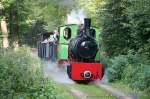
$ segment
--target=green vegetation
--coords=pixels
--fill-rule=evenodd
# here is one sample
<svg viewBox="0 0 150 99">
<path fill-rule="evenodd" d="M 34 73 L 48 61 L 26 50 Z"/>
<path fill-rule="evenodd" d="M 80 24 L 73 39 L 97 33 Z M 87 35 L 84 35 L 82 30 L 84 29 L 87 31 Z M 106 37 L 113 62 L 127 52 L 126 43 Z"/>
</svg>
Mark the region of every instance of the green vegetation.
<svg viewBox="0 0 150 99">
<path fill-rule="evenodd" d="M 76 84 L 72 86 L 76 87 L 75 88 L 79 89 L 87 94 L 88 94 L 87 99 L 107 99 L 105 98 L 110 99 L 115 99 L 117 98 L 113 96 L 109 93 L 95 85 L 91 84 L 93 85 L 88 84 L 90 85 Z"/>
<path fill-rule="evenodd" d="M 58 99 L 73 99 L 77 98 L 68 92 L 67 91 L 64 85 L 62 85 L 57 83 L 54 85 L 58 86 L 56 88 L 58 94 L 59 92 L 58 96 Z"/>
<path fill-rule="evenodd" d="M 106 54 L 102 55 L 102 62 L 107 65 L 107 72 L 108 80 L 111 82 L 115 82 L 120 81 L 127 85 L 135 90 L 142 91 L 147 95 L 150 95 L 150 48 L 150 17 L 150 12 L 149 14 L 150 6 L 150 1 L 144 0 L 106 0 L 104 7 L 105 11 L 101 12 L 100 8 L 99 15 L 102 22 L 101 26 L 103 27 L 102 35 L 102 54 L 103 52 Z"/>
<path fill-rule="evenodd" d="M 121 90 L 122 91 L 126 93 L 130 93 L 133 94 L 131 93 L 135 94 L 136 93 L 139 98 L 140 99 L 149 99 L 149 95 L 146 94 L 141 91 L 134 90 L 134 89 L 129 86 L 129 85 L 124 83 L 123 81 L 116 81 L 115 83 L 111 83 L 112 86 L 116 88 Z"/>
<path fill-rule="evenodd" d="M 65 99 L 65 97 L 68 97 L 68 99 L 73 99 L 69 94 L 65 92 L 63 88 L 57 87 L 59 86 L 52 81 L 44 77 L 43 71 L 43 67 L 40 65 L 42 64 L 40 60 L 32 55 L 31 54 L 30 50 L 26 47 L 21 47 L 23 48 L 19 48 L 17 51 L 9 50 L 0 50 L 0 83 L 1 81 L 0 88 L 0 97 L 3 99 L 45 99 Z"/>
<path fill-rule="evenodd" d="M 26 44 L 34 46 L 36 46 L 37 36 L 37 34 L 42 33 L 48 31 L 52 31 L 55 29 L 57 29 L 57 27 L 65 23 L 67 15 L 74 6 L 75 4 L 73 0 L 66 2 L 66 0 L 41 0 L 1 0 L 0 3 L 0 22 L 4 21 L 7 23 L 7 27 L 6 25 L 9 41 L 9 45 L 12 47 L 16 46 L 12 43 L 16 43 L 16 41 L 19 45 Z"/>
<path fill-rule="evenodd" d="M 142 90 L 146 92 L 147 93 L 149 93 L 150 91 L 149 92 L 150 86 L 149 84 L 150 80 L 150 70 L 149 66 L 150 62 L 146 56 L 142 56 L 139 54 L 135 53 L 131 51 L 131 52 L 128 53 L 128 55 L 122 55 L 118 56 L 113 59 L 112 58 L 112 63 L 111 68 L 108 68 L 107 72 L 109 81 L 116 81 L 121 80 L 125 81 L 123 82 L 130 85 L 129 86 L 138 90 Z"/>
<path fill-rule="evenodd" d="M 136 51 L 140 50 L 140 52 L 149 55 L 149 41 L 150 33 L 149 35 L 150 29 L 149 31 L 150 17 L 149 19 L 150 13 L 149 14 L 150 5 L 150 1 L 144 0 L 107 0 L 107 1 L 104 7 L 107 10 L 102 13 L 99 14 L 102 15 L 103 20 L 102 24 L 103 30 L 102 36 L 103 40 L 104 49 L 107 53 L 108 55 L 112 57 L 115 56 L 122 54 L 127 54 L 127 53 L 130 49 L 134 49 Z"/>
</svg>

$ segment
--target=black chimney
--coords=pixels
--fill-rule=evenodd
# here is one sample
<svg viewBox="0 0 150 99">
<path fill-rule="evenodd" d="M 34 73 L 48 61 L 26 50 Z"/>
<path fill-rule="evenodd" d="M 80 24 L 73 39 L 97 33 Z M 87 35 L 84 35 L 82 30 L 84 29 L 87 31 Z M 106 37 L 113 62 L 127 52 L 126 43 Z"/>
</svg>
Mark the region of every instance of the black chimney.
<svg viewBox="0 0 150 99">
<path fill-rule="evenodd" d="M 86 29 L 90 29 L 91 23 L 91 19 L 89 18 L 85 18 L 84 21 L 84 28 Z"/>
</svg>

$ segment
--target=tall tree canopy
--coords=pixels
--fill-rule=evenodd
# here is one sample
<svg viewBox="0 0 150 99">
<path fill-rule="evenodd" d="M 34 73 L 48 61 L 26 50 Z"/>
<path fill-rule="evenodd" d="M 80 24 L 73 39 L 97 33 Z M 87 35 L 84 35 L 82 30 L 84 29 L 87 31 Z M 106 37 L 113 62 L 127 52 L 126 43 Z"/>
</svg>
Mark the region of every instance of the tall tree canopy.
<svg viewBox="0 0 150 99">
<path fill-rule="evenodd" d="M 140 49 L 149 49 L 150 30 L 149 31 L 150 25 L 150 12 L 149 14 L 150 6 L 150 1 L 148 0 L 107 0 L 105 7 L 105 9 L 107 10 L 100 14 L 104 16 L 101 18 L 103 21 L 103 31 L 102 36 L 103 40 L 104 50 L 111 56 L 122 54 L 127 54 L 127 53 L 129 49 L 133 49 L 137 51 Z"/>
<path fill-rule="evenodd" d="M 73 8 L 75 3 L 74 2 L 73 0 L 41 0 L 1 0 L 0 5 L 0 9 L 1 19 L 6 19 L 5 22 L 7 23 L 7 27 L 9 35 L 8 34 L 9 38 L 10 42 L 9 42 L 11 46 L 17 46 L 15 45 L 26 43 L 33 42 L 33 38 L 36 38 L 36 35 L 39 33 L 47 31 L 51 31 L 55 29 L 57 27 L 65 22 L 67 13 Z"/>
</svg>

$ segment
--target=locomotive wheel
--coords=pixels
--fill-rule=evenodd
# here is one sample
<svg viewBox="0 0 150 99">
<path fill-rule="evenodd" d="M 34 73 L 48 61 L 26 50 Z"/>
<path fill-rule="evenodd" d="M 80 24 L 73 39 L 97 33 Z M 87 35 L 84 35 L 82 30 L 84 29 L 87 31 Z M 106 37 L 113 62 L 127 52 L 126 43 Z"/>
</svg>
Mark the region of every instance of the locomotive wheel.
<svg viewBox="0 0 150 99">
<path fill-rule="evenodd" d="M 72 78 L 71 75 L 72 66 L 70 65 L 68 65 L 67 68 L 67 73 L 69 78 L 71 79 Z"/>
</svg>

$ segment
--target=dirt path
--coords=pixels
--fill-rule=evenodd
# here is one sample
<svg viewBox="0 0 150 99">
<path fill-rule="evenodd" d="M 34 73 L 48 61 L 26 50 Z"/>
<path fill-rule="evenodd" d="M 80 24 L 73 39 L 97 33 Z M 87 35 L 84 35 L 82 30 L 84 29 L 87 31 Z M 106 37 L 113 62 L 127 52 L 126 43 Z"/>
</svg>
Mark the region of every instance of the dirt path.
<svg viewBox="0 0 150 99">
<path fill-rule="evenodd" d="M 117 88 L 115 88 L 107 82 L 106 77 L 106 75 L 105 75 L 102 81 L 97 81 L 93 83 L 95 84 L 101 88 L 103 88 L 105 90 L 109 92 L 114 96 L 118 97 L 118 99 L 139 99 L 137 94 L 133 93 L 126 93 L 121 90 Z"/>
<path fill-rule="evenodd" d="M 45 70 L 44 68 L 45 74 L 46 76 L 52 78 L 57 82 L 63 85 L 68 92 L 75 97 L 77 97 L 74 99 L 86 99 L 86 96 L 91 95 L 84 92 L 79 89 L 73 87 L 72 84 L 76 83 L 74 82 L 68 78 L 68 76 L 65 71 L 66 70 L 62 70 L 59 68 L 58 67 L 56 63 L 52 63 L 47 61 L 45 61 L 45 66 L 46 64 Z M 103 81 L 97 81 L 91 84 L 94 84 L 102 89 L 103 89 L 110 93 L 114 96 L 118 98 L 116 99 L 138 99 L 138 97 L 137 96 L 133 94 L 129 94 L 122 91 L 118 89 L 113 87 L 109 84 L 107 82 L 105 78 L 104 77 Z"/>
<path fill-rule="evenodd" d="M 77 99 L 86 99 L 86 96 L 88 96 L 88 94 L 84 92 L 73 87 L 71 86 L 73 85 L 68 85 L 64 84 L 65 87 L 67 91 Z"/>
</svg>

